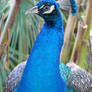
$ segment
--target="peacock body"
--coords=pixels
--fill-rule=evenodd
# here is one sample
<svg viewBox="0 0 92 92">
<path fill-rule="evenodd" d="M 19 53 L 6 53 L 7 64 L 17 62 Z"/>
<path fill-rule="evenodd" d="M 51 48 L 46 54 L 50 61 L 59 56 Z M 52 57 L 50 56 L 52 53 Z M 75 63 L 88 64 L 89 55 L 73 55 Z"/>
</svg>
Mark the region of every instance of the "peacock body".
<svg viewBox="0 0 92 92">
<path fill-rule="evenodd" d="M 66 82 L 68 86 L 68 88 L 73 90 L 75 92 L 92 92 L 92 75 L 85 70 L 81 68 L 77 65 L 72 62 L 70 63 L 69 63 L 66 65 L 62 63 L 60 63 L 60 73 L 62 77 Z M 25 62 L 23 62 L 14 68 L 14 69 L 10 74 L 8 77 L 7 81 L 6 82 L 5 91 L 3 92 L 10 92 L 16 88 L 17 88 L 18 85 L 21 79 L 22 74 L 24 70 L 26 64 L 26 60 Z"/>
</svg>

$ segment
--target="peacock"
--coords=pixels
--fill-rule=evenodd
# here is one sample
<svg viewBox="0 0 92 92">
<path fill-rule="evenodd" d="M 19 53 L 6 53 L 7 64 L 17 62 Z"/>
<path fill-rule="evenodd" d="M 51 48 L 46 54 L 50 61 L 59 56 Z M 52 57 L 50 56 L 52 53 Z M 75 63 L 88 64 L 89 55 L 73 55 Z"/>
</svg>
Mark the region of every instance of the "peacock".
<svg viewBox="0 0 92 92">
<path fill-rule="evenodd" d="M 27 63 L 24 70 L 21 80 L 18 86 L 13 92 L 49 92 L 70 92 L 67 90 L 67 86 L 64 80 L 60 74 L 60 70 L 59 67 L 60 61 L 59 63 L 61 49 L 64 41 L 63 23 L 63 21 L 59 7 L 59 4 L 54 0 L 41 0 L 36 6 L 30 9 L 26 12 L 26 14 L 33 13 L 37 14 L 43 18 L 45 22 L 35 42 L 31 52 L 28 58 Z"/>
<path fill-rule="evenodd" d="M 62 47 L 64 39 L 63 24 L 63 20 L 60 12 L 59 5 L 55 0 L 41 0 L 36 6 L 28 10 L 26 13 L 27 14 L 33 13 L 37 14 L 43 18 L 45 22 L 35 42 L 31 52 L 28 58 L 27 63 L 24 70 L 21 80 L 18 86 L 13 92 L 69 92 L 67 88 L 67 86 L 64 80 L 60 74 L 59 64 L 61 63 L 59 61 L 60 57 L 61 47 Z"/>
<path fill-rule="evenodd" d="M 9 91 L 12 92 L 10 91 L 15 92 L 70 92 L 67 88 L 68 83 L 69 83 L 68 81 L 71 77 L 71 69 L 67 64 L 67 66 L 62 63 L 59 62 L 60 54 L 63 44 L 64 40 L 63 23 L 63 21 L 62 16 L 60 12 L 59 5 L 56 1 L 52 0 L 41 0 L 36 6 L 30 9 L 26 12 L 26 14 L 33 13 L 35 13 L 40 16 L 45 20 L 45 22 L 35 42 L 32 50 L 28 58 L 27 62 L 25 62 L 17 66 L 13 71 L 8 78 L 8 79 L 10 78 L 11 79 L 12 77 L 13 81 L 14 81 L 13 77 L 15 77 L 14 73 L 18 73 L 16 79 L 19 83 L 20 84 L 16 84 L 18 82 L 15 82 L 15 84 L 13 84 L 16 88 L 14 90 L 14 87 L 9 89 L 13 89 Z M 72 13 L 74 15 L 76 14 L 77 10 L 77 6 L 75 0 L 69 0 L 71 1 Z M 9 82 L 13 83 L 10 81 L 9 81 L 5 83 L 8 84 Z M 6 86 L 6 90 L 7 88 L 9 86 Z M 8 90 L 5 91 L 8 92 Z M 74 83 L 73 81 L 72 84 Z M 23 71 L 23 75 L 22 73 Z M 71 89 L 73 89 L 72 87 Z M 77 92 L 79 92 L 78 90 Z"/>
</svg>

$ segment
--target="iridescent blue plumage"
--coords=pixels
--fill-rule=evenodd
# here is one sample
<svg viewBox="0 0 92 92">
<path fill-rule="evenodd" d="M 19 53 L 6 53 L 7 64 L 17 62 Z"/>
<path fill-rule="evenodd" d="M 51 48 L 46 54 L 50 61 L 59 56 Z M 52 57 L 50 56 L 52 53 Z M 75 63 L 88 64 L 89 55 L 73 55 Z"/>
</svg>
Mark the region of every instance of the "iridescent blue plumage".
<svg viewBox="0 0 92 92">
<path fill-rule="evenodd" d="M 77 5 L 75 0 L 70 0 L 72 7 L 72 12 L 73 16 L 75 16 L 77 12 Z"/>
<path fill-rule="evenodd" d="M 73 16 L 75 16 L 77 12 L 77 5 L 75 0 L 57 0 L 59 3 L 61 10 L 64 10 L 72 13 Z"/>
<path fill-rule="evenodd" d="M 69 79 L 71 75 L 70 71 L 71 73 L 71 68 L 66 65 L 62 63 L 60 63 L 60 73 L 62 77 L 65 81 L 67 84 Z"/>
<path fill-rule="evenodd" d="M 53 0 L 43 0 L 39 2 L 36 7 L 29 11 L 33 11 L 33 10 L 45 20 L 45 21 L 44 25 L 35 42 L 32 50 L 27 61 L 26 68 L 25 66 L 24 72 L 19 85 L 18 88 L 13 92 L 70 92 L 67 90 L 67 86 L 65 82 L 60 74 L 59 64 L 60 64 L 59 60 L 60 58 L 60 54 L 64 40 L 63 23 L 63 22 L 59 7 L 59 4 L 57 3 Z"/>
</svg>

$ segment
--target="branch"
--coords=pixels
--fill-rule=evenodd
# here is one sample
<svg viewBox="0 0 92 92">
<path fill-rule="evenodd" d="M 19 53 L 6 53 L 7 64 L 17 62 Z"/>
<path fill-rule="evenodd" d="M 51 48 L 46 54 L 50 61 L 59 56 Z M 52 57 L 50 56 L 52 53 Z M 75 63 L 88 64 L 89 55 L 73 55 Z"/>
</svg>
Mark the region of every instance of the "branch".
<svg viewBox="0 0 92 92">
<path fill-rule="evenodd" d="M 78 29 L 78 31 L 75 42 L 72 54 L 70 61 L 72 61 L 76 63 L 79 61 L 80 55 L 81 45 L 82 47 L 83 41 L 82 43 L 84 36 L 84 34 L 87 28 L 87 25 L 82 22 L 79 22 Z"/>
<path fill-rule="evenodd" d="M 63 61 L 65 64 L 68 59 L 69 54 L 70 50 L 70 42 L 72 38 L 73 33 L 77 22 L 77 16 L 74 16 L 73 18 L 72 14 L 70 14 L 68 20 L 65 31 L 64 39 L 64 43 L 61 54 L 60 61 Z M 70 24 L 71 22 L 71 26 Z"/>
<path fill-rule="evenodd" d="M 1 37 L 2 27 L 4 23 L 4 17 L 5 17 L 3 13 L 0 24 L 0 35 Z"/>
<path fill-rule="evenodd" d="M 64 46 L 63 45 L 62 52 L 61 53 L 60 61 L 63 61 L 64 63 L 66 63 L 66 61 L 68 60 L 69 52 L 70 52 L 70 42 L 71 42 L 72 36 L 74 32 L 74 30 L 76 26 L 76 23 L 77 23 L 77 15 L 76 16 L 72 16 L 72 14 L 69 15 L 69 17 L 68 17 L 67 25 L 66 24 L 65 35 L 64 35 Z M 79 4 L 80 2 L 79 0 L 77 0 L 77 4 Z M 79 8 L 79 7 L 78 7 Z M 79 10 L 79 9 L 78 10 Z"/>
<path fill-rule="evenodd" d="M 89 40 L 90 36 L 90 30 L 92 22 L 92 0 L 88 0 L 86 12 L 85 14 L 87 14 L 85 16 L 84 23 L 88 25 L 87 30 L 85 32 L 84 36 L 84 40 Z M 86 61 L 84 60 L 86 60 L 88 47 L 87 48 L 86 44 L 82 44 L 82 48 L 80 54 L 80 59 L 78 64 L 83 67 L 86 67 L 84 66 L 83 66 Z M 81 63 L 81 61 L 82 61 L 82 62 Z"/>
</svg>

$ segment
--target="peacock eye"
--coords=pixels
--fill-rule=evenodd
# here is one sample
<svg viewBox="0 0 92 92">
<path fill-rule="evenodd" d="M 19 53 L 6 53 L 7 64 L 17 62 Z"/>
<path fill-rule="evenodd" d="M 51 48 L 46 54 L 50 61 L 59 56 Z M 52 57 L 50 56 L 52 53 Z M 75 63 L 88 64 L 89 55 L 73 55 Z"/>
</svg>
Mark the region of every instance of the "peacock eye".
<svg viewBox="0 0 92 92">
<path fill-rule="evenodd" d="M 46 11 L 50 9 L 50 6 L 44 6 L 44 8 Z"/>
</svg>

